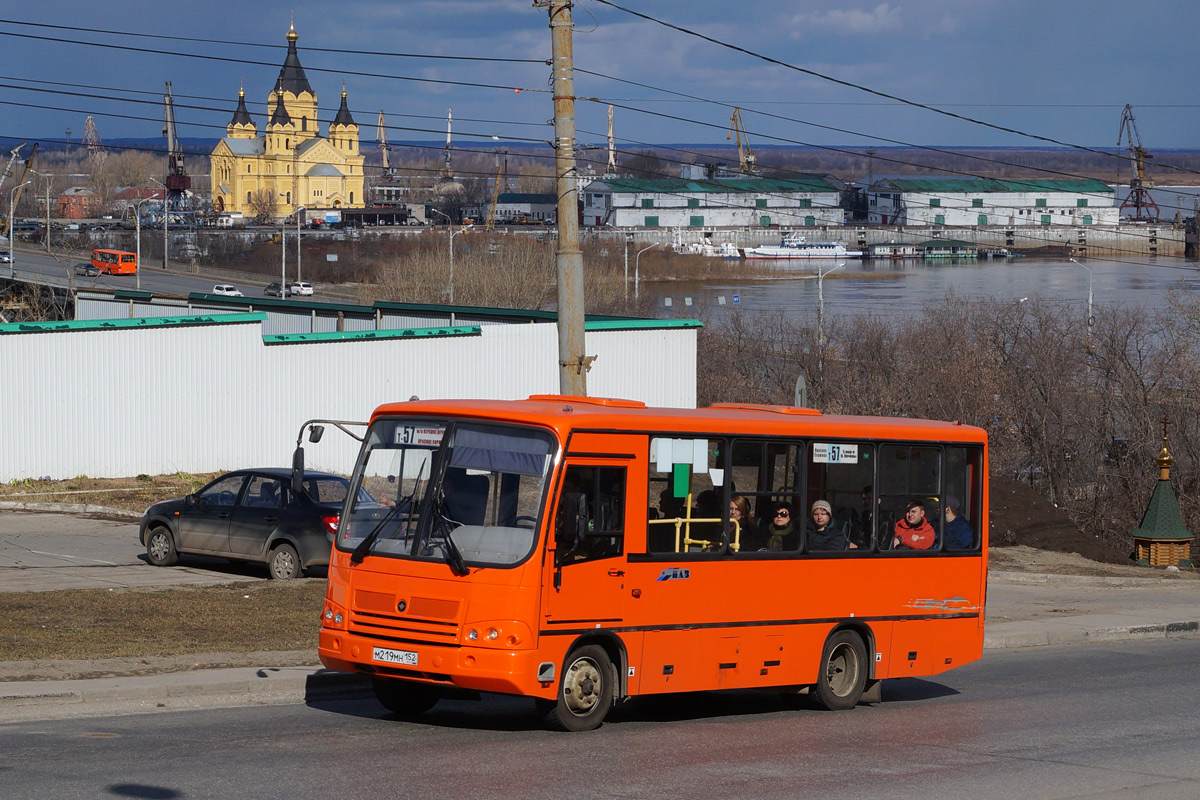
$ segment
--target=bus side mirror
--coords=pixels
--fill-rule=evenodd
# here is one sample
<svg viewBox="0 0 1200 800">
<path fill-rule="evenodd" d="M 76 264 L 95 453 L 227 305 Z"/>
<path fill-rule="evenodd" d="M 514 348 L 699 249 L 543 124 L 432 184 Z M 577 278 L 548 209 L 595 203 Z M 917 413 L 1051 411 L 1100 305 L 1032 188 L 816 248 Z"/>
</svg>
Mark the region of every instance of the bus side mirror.
<svg viewBox="0 0 1200 800">
<path fill-rule="evenodd" d="M 298 446 L 294 452 L 292 462 L 291 485 L 291 490 L 294 497 L 299 497 L 303 491 L 303 487 L 304 465 L 305 461 L 304 450 L 302 446 Z"/>
<path fill-rule="evenodd" d="M 309 441 L 312 443 L 319 443 L 323 435 L 325 429 L 323 425 L 315 424 L 310 426 L 309 433 Z"/>
</svg>

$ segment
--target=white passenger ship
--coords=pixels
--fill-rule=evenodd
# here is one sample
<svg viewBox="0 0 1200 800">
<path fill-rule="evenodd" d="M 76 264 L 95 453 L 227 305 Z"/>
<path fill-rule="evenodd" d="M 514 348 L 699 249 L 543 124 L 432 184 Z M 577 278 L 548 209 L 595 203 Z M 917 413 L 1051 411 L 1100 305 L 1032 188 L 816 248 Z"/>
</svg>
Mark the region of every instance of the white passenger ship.
<svg viewBox="0 0 1200 800">
<path fill-rule="evenodd" d="M 847 249 L 845 245 L 839 242 L 807 242 L 804 236 L 798 233 L 788 233 L 778 245 L 767 245 L 743 249 L 742 254 L 745 259 L 836 259 L 859 258 L 863 256 L 863 251 Z"/>
</svg>

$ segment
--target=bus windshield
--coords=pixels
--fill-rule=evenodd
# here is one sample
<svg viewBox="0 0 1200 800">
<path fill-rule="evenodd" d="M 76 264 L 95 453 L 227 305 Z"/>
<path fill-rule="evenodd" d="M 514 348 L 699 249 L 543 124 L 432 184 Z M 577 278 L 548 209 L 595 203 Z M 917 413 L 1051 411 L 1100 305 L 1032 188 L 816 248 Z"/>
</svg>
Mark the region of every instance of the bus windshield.
<svg viewBox="0 0 1200 800">
<path fill-rule="evenodd" d="M 534 428 L 461 421 L 421 419 L 381 419 L 371 425 L 353 477 L 355 490 L 337 536 L 337 548 L 352 552 L 355 564 L 368 554 L 410 559 L 461 562 L 473 566 L 505 567 L 520 563 L 532 552 L 543 511 L 546 481 L 556 448 L 550 433 Z"/>
</svg>

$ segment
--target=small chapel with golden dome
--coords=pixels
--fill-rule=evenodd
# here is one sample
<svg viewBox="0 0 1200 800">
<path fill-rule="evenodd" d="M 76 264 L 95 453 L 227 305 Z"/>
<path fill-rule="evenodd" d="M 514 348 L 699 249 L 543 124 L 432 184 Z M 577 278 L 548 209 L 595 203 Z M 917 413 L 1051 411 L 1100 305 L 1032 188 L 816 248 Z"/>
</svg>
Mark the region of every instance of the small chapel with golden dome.
<svg viewBox="0 0 1200 800">
<path fill-rule="evenodd" d="M 320 136 L 317 95 L 309 83 L 297 52 L 298 35 L 293 24 L 287 34 L 288 52 L 277 79 L 267 98 L 267 120 L 262 137 L 246 106 L 244 90 L 239 90 L 238 104 L 223 139 L 217 144 L 210 157 L 213 212 L 241 212 L 249 217 L 272 205 L 276 217 L 288 216 L 301 207 L 311 211 L 364 205 L 364 159 L 359 150 L 359 129 L 348 108 L 344 82 L 339 108 L 324 137 Z"/>
</svg>

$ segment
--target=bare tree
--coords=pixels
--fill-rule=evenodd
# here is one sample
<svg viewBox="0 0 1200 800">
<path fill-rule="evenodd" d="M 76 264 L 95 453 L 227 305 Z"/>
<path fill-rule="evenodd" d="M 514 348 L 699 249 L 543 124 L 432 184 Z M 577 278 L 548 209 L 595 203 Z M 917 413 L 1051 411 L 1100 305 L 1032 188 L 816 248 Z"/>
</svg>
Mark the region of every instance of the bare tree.
<svg viewBox="0 0 1200 800">
<path fill-rule="evenodd" d="M 258 224 L 263 224 L 273 219 L 276 215 L 276 192 L 269 188 L 264 187 L 253 191 L 250 196 L 248 207 Z"/>
</svg>

